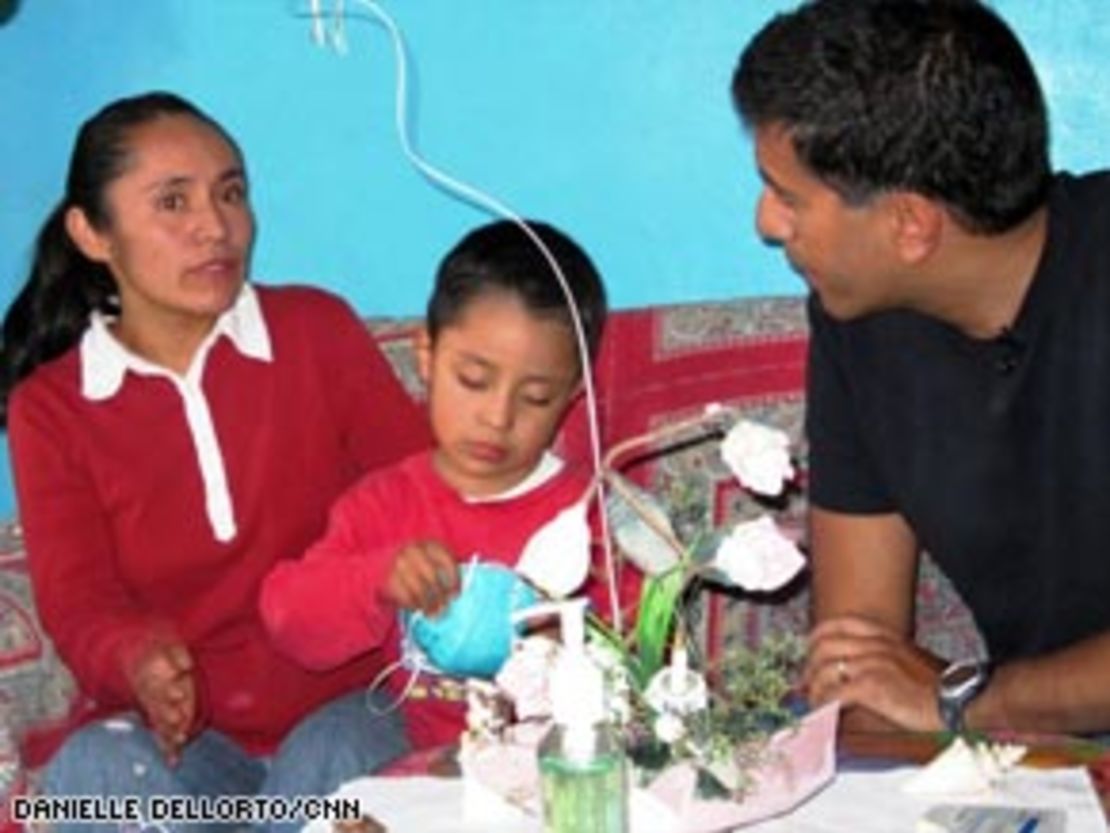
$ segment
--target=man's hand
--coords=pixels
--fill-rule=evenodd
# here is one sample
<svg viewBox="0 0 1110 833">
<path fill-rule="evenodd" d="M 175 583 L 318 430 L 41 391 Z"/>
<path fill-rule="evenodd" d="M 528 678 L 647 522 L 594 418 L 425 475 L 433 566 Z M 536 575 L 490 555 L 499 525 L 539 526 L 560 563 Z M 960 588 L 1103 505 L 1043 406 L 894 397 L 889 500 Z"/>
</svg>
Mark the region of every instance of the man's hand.
<svg viewBox="0 0 1110 833">
<path fill-rule="evenodd" d="M 845 706 L 861 709 L 897 728 L 915 731 L 933 731 L 943 728 L 936 701 L 937 680 L 945 664 L 890 627 L 856 616 L 841 616 L 821 622 L 810 634 L 809 650 L 803 680 L 809 701 L 815 706 L 837 699 Z"/>
<path fill-rule="evenodd" d="M 183 747 L 189 739 L 196 715 L 197 694 L 193 660 L 186 645 L 179 641 L 158 640 L 138 656 L 125 671 L 133 692 L 162 752 L 170 766 L 176 765 Z"/>
<path fill-rule="evenodd" d="M 429 615 L 435 615 L 442 611 L 459 590 L 459 572 L 455 557 L 447 549 L 437 542 L 418 542 L 405 545 L 398 554 L 391 573 L 382 592 L 383 599 L 402 608 L 419 610 Z"/>
</svg>

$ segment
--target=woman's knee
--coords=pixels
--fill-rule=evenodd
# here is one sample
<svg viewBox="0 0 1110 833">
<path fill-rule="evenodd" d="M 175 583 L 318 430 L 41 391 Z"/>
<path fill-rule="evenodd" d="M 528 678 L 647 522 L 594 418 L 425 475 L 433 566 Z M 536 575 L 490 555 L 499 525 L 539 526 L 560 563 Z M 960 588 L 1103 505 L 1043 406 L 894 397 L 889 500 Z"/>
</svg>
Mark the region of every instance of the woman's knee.
<svg viewBox="0 0 1110 833">
<path fill-rule="evenodd" d="M 95 722 L 83 727 L 67 738 L 48 764 L 44 772 L 42 785 L 44 793 L 62 795 L 99 794 L 110 795 L 117 794 L 144 795 L 167 789 L 173 777 L 164 762 L 151 733 L 135 720 L 123 717 Z"/>
<path fill-rule="evenodd" d="M 409 744 L 401 715 L 395 711 L 386 713 L 368 703 L 364 692 L 358 692 L 327 704 L 305 718 L 284 740 L 274 762 L 278 767 L 289 762 L 327 761 L 336 775 L 342 769 L 347 777 L 372 772 L 409 751 Z"/>
</svg>

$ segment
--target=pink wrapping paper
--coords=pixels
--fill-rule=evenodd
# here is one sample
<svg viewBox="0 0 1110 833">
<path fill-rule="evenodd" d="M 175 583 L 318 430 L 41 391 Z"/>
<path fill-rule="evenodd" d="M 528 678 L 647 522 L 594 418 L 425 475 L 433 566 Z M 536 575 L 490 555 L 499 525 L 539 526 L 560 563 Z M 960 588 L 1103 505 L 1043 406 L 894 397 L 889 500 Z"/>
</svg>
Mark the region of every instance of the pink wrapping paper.
<svg viewBox="0 0 1110 833">
<path fill-rule="evenodd" d="M 788 812 L 812 797 L 831 781 L 836 771 L 836 735 L 839 705 L 833 702 L 805 716 L 796 726 L 780 731 L 770 740 L 764 763 L 755 773 L 756 787 L 742 802 L 698 799 L 694 791 L 696 774 L 692 766 L 684 764 L 670 767 L 649 786 L 648 790 L 676 813 L 682 833 L 710 833 L 760 821 Z"/>
<path fill-rule="evenodd" d="M 779 732 L 771 739 L 762 764 L 754 775 L 756 785 L 743 802 L 699 799 L 695 793 L 696 773 L 692 765 L 680 764 L 669 768 L 647 787 L 647 792 L 675 814 L 671 821 L 654 818 L 652 828 L 685 833 L 711 833 L 761 821 L 788 812 L 802 804 L 831 782 L 836 772 L 836 736 L 839 708 L 835 702 L 804 716 L 797 725 Z M 517 804 L 538 812 L 538 773 L 535 760 L 535 748 L 542 733 L 532 726 L 529 731 L 512 735 L 509 742 L 477 746 L 464 751 L 461 761 L 464 774 Z M 632 833 L 641 829 L 634 823 Z"/>
</svg>

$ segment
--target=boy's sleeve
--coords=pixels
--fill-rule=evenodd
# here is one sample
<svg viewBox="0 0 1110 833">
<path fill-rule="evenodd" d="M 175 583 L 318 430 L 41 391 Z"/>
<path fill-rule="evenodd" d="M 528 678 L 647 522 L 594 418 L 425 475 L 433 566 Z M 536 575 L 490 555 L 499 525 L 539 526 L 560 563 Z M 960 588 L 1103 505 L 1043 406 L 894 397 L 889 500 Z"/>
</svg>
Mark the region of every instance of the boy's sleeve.
<svg viewBox="0 0 1110 833">
<path fill-rule="evenodd" d="M 307 668 L 326 671 L 383 645 L 396 622 L 396 607 L 379 601 L 379 593 L 393 567 L 397 548 L 389 527 L 390 510 L 376 498 L 382 493 L 363 481 L 338 500 L 331 511 L 326 534 L 299 559 L 282 561 L 263 580 L 259 600 L 261 618 L 277 648 Z"/>
</svg>

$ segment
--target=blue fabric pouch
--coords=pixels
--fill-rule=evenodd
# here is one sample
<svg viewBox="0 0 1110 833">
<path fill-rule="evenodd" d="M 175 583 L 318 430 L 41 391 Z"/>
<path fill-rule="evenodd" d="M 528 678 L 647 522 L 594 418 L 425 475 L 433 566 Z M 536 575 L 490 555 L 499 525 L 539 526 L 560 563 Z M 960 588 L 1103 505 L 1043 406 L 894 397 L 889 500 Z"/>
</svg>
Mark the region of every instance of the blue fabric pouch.
<svg viewBox="0 0 1110 833">
<path fill-rule="evenodd" d="M 435 617 L 429 617 L 421 613 L 406 613 L 403 618 L 408 640 L 416 646 L 435 670 L 452 676 L 492 678 L 508 658 L 514 637 L 520 628 L 511 622 L 511 614 L 538 602 L 538 592 L 515 572 L 499 564 L 474 561 L 460 568 L 461 591 L 445 610 Z"/>
</svg>

